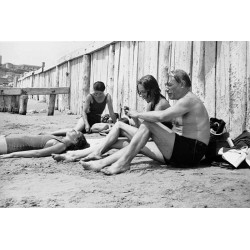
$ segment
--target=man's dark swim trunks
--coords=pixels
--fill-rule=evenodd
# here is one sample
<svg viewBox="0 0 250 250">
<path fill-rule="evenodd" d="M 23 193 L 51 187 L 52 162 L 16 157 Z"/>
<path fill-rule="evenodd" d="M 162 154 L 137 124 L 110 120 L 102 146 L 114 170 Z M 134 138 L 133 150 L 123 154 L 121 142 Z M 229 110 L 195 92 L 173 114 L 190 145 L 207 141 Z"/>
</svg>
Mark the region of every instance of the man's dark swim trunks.
<svg viewBox="0 0 250 250">
<path fill-rule="evenodd" d="M 168 165 L 169 161 L 171 164 L 171 162 L 189 167 L 195 165 L 197 165 L 205 154 L 207 148 L 206 144 L 200 141 L 181 136 L 177 134 L 176 134 L 174 146 L 172 155 L 170 160 L 165 159 L 165 160 Z"/>
</svg>

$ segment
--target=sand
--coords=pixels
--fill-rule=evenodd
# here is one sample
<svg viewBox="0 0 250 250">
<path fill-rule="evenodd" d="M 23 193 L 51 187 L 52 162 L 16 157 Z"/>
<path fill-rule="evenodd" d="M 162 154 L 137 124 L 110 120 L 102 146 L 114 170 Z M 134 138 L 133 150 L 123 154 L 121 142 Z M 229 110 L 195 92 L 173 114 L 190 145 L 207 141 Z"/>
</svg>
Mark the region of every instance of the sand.
<svg viewBox="0 0 250 250">
<path fill-rule="evenodd" d="M 250 168 L 236 169 L 216 166 L 202 165 L 193 169 L 182 169 L 160 164 L 142 155 L 138 155 L 132 162 L 130 171 L 114 176 L 107 176 L 103 174 L 85 170 L 78 162 L 71 163 L 55 162 L 52 157 L 38 158 L 17 158 L 0 160 L 0 207 L 4 208 L 11 207 L 23 208 L 28 207 L 64 207 L 71 208 L 75 207 L 86 208 L 119 208 L 141 207 L 154 208 L 191 208 L 195 207 L 202 208 L 231 208 L 250 207 Z M 41 132 L 47 133 L 62 128 L 69 128 L 74 126 L 80 116 L 64 114 L 56 111 L 54 116 L 48 116 L 44 113 L 38 113 L 23 115 L 4 113 L 0 113 L 0 134 L 37 134 Z M 46 108 L 46 104 L 35 101 L 29 100 L 28 109 L 40 110 Z M 99 135 L 93 134 L 85 136 L 89 138 L 103 138 Z"/>
</svg>

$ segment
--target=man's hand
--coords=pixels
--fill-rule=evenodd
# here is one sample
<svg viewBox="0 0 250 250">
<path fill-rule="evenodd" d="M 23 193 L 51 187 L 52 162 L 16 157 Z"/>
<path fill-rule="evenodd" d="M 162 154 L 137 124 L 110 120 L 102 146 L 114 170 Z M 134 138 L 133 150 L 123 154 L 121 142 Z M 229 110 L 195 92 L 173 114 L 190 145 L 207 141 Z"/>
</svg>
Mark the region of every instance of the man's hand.
<svg viewBox="0 0 250 250">
<path fill-rule="evenodd" d="M 85 128 L 85 130 L 87 133 L 91 133 L 91 130 L 89 125 L 86 125 Z"/>
<path fill-rule="evenodd" d="M 136 111 L 128 111 L 130 110 L 126 111 L 126 115 L 129 117 L 134 118 L 138 118 L 138 114 L 140 114 Z"/>
</svg>

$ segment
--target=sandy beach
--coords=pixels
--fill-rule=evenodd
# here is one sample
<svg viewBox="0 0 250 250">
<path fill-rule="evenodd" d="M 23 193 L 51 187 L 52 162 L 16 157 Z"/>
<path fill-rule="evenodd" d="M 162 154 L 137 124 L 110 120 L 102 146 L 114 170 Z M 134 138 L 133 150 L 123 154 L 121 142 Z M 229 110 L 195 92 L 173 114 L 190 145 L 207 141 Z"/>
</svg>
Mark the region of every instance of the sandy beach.
<svg viewBox="0 0 250 250">
<path fill-rule="evenodd" d="M 85 170 L 78 162 L 69 163 L 55 162 L 52 157 L 38 158 L 17 158 L 0 160 L 0 207 L 4 208 L 11 207 L 40 207 L 44 208 L 61 207 L 71 208 L 75 207 L 86 208 L 132 208 L 142 207 L 153 208 L 235 208 L 250 207 L 250 168 L 236 169 L 216 166 L 204 165 L 191 169 L 176 168 L 170 165 L 162 165 L 142 155 L 138 155 L 132 162 L 131 170 L 116 176 L 107 176 L 103 174 Z M 80 115 L 69 115 L 55 111 L 55 116 L 48 116 L 39 110 L 46 109 L 47 105 L 33 100 L 29 100 L 28 110 L 36 110 L 40 113 L 28 113 L 24 116 L 16 114 L 0 113 L 0 134 L 32 134 L 47 133 L 62 128 L 69 128 L 75 125 Z M 89 134 L 85 138 L 104 138 L 98 134 Z"/>
</svg>

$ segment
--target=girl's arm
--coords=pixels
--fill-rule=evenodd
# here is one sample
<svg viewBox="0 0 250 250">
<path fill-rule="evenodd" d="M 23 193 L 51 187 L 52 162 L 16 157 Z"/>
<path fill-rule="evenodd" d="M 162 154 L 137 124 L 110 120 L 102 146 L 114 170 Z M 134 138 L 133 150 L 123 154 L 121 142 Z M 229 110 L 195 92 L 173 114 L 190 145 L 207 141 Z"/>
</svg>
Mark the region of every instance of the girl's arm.
<svg viewBox="0 0 250 250">
<path fill-rule="evenodd" d="M 90 126 L 87 118 L 87 114 L 89 110 L 90 106 L 91 99 L 92 99 L 90 94 L 89 94 L 86 99 L 86 101 L 83 106 L 83 111 L 82 116 L 85 126 L 85 128 L 86 132 L 90 132 Z"/>
<path fill-rule="evenodd" d="M 110 116 L 114 124 L 116 121 L 116 115 L 114 113 L 112 99 L 110 95 L 111 94 L 106 94 L 108 95 L 107 98 L 107 103 L 109 111 Z"/>
<path fill-rule="evenodd" d="M 15 158 L 23 157 L 24 158 L 34 158 L 50 156 L 53 153 L 59 154 L 66 150 L 66 145 L 63 143 L 59 143 L 55 145 L 47 148 L 36 150 L 32 150 L 16 152 L 11 153 L 2 155 L 0 155 L 0 159 Z"/>
</svg>

